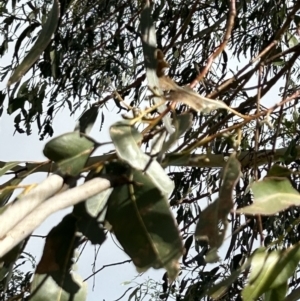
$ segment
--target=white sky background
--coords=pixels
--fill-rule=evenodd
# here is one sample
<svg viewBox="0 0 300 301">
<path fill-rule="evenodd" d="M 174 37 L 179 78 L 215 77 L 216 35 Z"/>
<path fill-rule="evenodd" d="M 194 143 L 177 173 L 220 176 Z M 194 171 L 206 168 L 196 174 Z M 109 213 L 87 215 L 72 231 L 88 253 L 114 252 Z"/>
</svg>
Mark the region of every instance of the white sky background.
<svg viewBox="0 0 300 301">
<path fill-rule="evenodd" d="M 19 112 L 15 112 L 12 116 L 6 114 L 7 105 L 6 101 L 4 112 L 0 119 L 0 135 L 2 143 L 0 150 L 0 161 L 13 161 L 17 160 L 32 161 L 40 161 L 46 159 L 42 152 L 45 143 L 53 138 L 48 138 L 43 141 L 39 141 L 37 130 L 34 124 L 32 135 L 28 136 L 17 133 L 13 136 L 14 130 L 13 118 Z M 88 295 L 87 300 L 92 301 L 104 300 L 109 301 L 117 299 L 124 293 L 126 289 L 134 285 L 134 283 L 122 286 L 122 282 L 133 280 L 137 273 L 132 263 L 128 263 L 112 267 L 107 267 L 88 281 Z M 99 251 L 96 262 L 95 271 L 104 265 L 129 259 L 127 255 L 115 245 L 109 237 Z M 114 104 L 111 100 L 111 110 L 104 110 L 105 120 L 103 129 L 99 133 L 100 123 L 99 119 L 89 135 L 99 142 L 105 142 L 110 140 L 108 133 L 109 126 L 115 122 L 120 120 L 121 116 L 116 114 L 118 109 L 114 108 Z M 55 118 L 53 126 L 54 130 L 54 137 L 73 130 L 77 119 L 82 112 L 77 111 L 75 116 L 70 116 L 70 111 L 66 108 L 58 113 Z M 88 277 L 92 273 L 92 269 L 95 257 L 95 248 L 92 246 L 87 246 L 80 259 L 78 272 L 84 278 Z M 54 226 L 58 224 L 64 215 L 72 210 L 72 208 L 56 214 L 47 219 L 45 223 L 34 232 L 34 234 L 41 235 L 46 235 Z M 44 239 L 40 238 L 31 238 L 27 246 L 25 251 L 34 255 L 38 264 L 44 244 Z M 280 101 L 279 92 L 279 86 L 283 85 L 281 81 L 262 100 L 262 104 L 268 107 L 272 106 Z M 148 277 L 160 281 L 165 271 L 161 270 L 156 271 L 151 270 L 135 280 L 141 283 Z M 40 183 L 47 175 L 39 173 L 28 177 L 21 183 Z M 240 62 L 234 60 L 229 67 L 234 71 L 238 65 L 239 69 L 249 61 L 245 59 Z M 0 66 L 6 66 L 10 61 L 9 54 L 0 59 Z M 100 154 L 114 148 L 110 145 L 98 150 L 96 154 Z M 247 85 L 248 87 L 257 85 L 257 79 L 253 78 Z M 30 265 L 25 265 L 23 271 L 27 271 L 31 269 Z M 6 85 L 6 82 L 0 84 L 0 90 Z M 95 280 L 94 292 L 92 288 Z M 128 298 L 129 292 L 124 299 Z M 253 93 L 257 92 L 253 89 Z M 5 181 L 1 179 L 1 183 Z"/>
</svg>

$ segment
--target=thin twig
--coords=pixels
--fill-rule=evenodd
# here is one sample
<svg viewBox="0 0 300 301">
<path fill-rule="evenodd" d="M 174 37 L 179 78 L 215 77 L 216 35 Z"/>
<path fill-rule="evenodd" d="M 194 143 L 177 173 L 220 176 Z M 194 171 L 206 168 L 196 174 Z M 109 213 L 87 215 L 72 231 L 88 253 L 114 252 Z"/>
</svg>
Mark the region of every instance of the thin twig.
<svg viewBox="0 0 300 301">
<path fill-rule="evenodd" d="M 226 30 L 223 41 L 217 48 L 209 58 L 205 67 L 201 73 L 190 83 L 190 87 L 193 88 L 204 78 L 210 69 L 212 64 L 214 60 L 225 48 L 230 38 L 234 25 L 234 20 L 236 16 L 236 5 L 235 0 L 230 0 L 229 16 L 228 17 L 226 25 Z"/>
<path fill-rule="evenodd" d="M 98 273 L 104 269 L 108 267 L 114 266 L 126 263 L 129 263 L 133 261 L 131 260 L 125 260 L 125 261 L 113 263 L 111 264 L 104 265 L 99 269 L 97 270 L 92 274 L 86 278 L 85 277 L 84 282 L 86 281 Z"/>
</svg>

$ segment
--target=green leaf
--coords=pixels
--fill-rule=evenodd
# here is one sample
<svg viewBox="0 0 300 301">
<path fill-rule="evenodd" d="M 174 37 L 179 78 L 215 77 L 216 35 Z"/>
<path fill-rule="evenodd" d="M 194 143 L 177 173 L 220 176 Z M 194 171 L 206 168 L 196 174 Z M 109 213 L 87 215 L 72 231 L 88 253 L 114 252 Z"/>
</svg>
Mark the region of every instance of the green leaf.
<svg viewBox="0 0 300 301">
<path fill-rule="evenodd" d="M 1 168 L 0 169 L 0 176 L 4 175 L 5 173 L 23 162 L 19 161 L 16 161 L 14 162 L 9 162 L 5 163 L 3 167 Z"/>
<path fill-rule="evenodd" d="M 297 152 L 298 154 L 297 147 L 297 143 L 295 139 L 292 139 L 286 151 L 283 156 L 282 160 L 285 164 L 289 164 L 293 162 L 297 159 Z"/>
<path fill-rule="evenodd" d="M 229 287 L 239 276 L 246 267 L 247 266 L 243 266 L 243 267 L 236 270 L 231 273 L 231 275 L 219 283 L 218 283 L 215 285 L 210 289 L 209 290 L 208 295 L 215 300 L 220 300 L 220 299 L 226 292 Z"/>
<path fill-rule="evenodd" d="M 58 0 L 54 0 L 53 5 L 46 22 L 43 27 L 39 36 L 34 45 L 18 67 L 14 71 L 9 80 L 7 86 L 9 86 L 14 83 L 18 82 L 21 78 L 30 68 L 38 59 L 50 42 L 53 35 L 57 27 L 60 14 L 60 5 Z"/>
<path fill-rule="evenodd" d="M 243 300 L 246 301 L 250 301 L 255 300 L 264 293 L 270 290 L 278 289 L 277 293 L 283 294 L 283 287 L 294 273 L 300 260 L 300 245 L 299 243 L 294 246 L 285 250 L 279 251 L 268 251 L 264 248 L 258 249 L 253 255 L 251 262 L 251 270 L 248 283 L 242 292 Z M 282 298 L 277 300 L 283 300 Z"/>
<path fill-rule="evenodd" d="M 142 141 L 142 136 L 130 123 L 126 121 L 116 123 L 110 127 L 110 135 L 113 142 L 116 148 L 116 152 L 119 158 L 138 170 L 145 171 L 146 175 L 148 175 L 156 186 L 167 196 L 173 191 L 174 185 L 161 166 L 155 159 L 144 153 L 143 153 L 138 144 Z"/>
<path fill-rule="evenodd" d="M 87 298 L 87 285 L 77 273 L 72 273 L 71 277 L 72 279 L 72 284 L 67 283 L 69 287 L 73 286 L 74 288 L 69 291 L 63 290 L 57 283 L 54 278 L 49 276 L 45 274 L 35 274 L 31 286 L 31 294 L 30 301 L 54 301 L 52 300 L 61 301 L 85 301 Z M 34 292 L 37 291 L 37 293 Z"/>
<path fill-rule="evenodd" d="M 265 295 L 264 301 L 281 301 L 285 300 L 285 297 L 287 293 L 288 285 L 287 287 L 287 282 L 286 282 L 282 284 L 282 285 L 275 288 L 271 290 L 266 292 Z"/>
<path fill-rule="evenodd" d="M 14 56 L 18 58 L 18 53 L 21 45 L 23 41 L 26 37 L 30 36 L 31 32 L 33 32 L 39 25 L 39 23 L 37 21 L 36 23 L 32 23 L 25 29 L 23 31 L 19 36 L 17 41 L 16 41 L 14 53 Z"/>
<path fill-rule="evenodd" d="M 78 301 L 82 301 L 86 300 L 87 290 L 87 286 L 79 275 L 74 272 L 74 250 L 78 245 L 81 237 L 77 235 L 77 230 L 76 226 L 77 220 L 71 213 L 70 215 L 65 216 L 61 222 L 51 230 L 47 236 L 42 258 L 37 266 L 31 287 L 31 301 L 48 301 L 52 300 L 67 301 L 71 300 Z"/>
<path fill-rule="evenodd" d="M 148 83 L 148 86 L 152 89 L 159 87 L 159 81 L 156 70 L 157 64 L 157 45 L 156 30 L 153 18 L 151 12 L 154 5 L 149 2 L 145 2 L 144 8 L 141 13 L 141 22 L 140 24 L 142 43 L 144 59 L 144 64 L 146 68 L 146 75 Z M 167 130 L 170 134 L 173 133 L 170 116 L 166 115 L 163 118 L 163 122 Z M 157 108 L 159 113 L 163 113 L 166 109 L 166 105 L 163 104 Z M 153 97 L 154 104 L 157 104 L 161 101 L 160 97 Z M 159 94 L 163 96 L 163 92 L 159 89 Z"/>
<path fill-rule="evenodd" d="M 258 182 L 254 182 L 251 186 L 254 196 L 254 201 L 252 205 L 242 208 L 237 210 L 237 212 L 247 214 L 253 214 L 272 215 L 276 213 L 284 210 L 292 206 L 300 206 L 300 196 L 297 190 L 293 188 L 289 180 L 285 178 L 267 177 L 262 181 Z"/>
<path fill-rule="evenodd" d="M 84 167 L 88 159 L 95 148 L 96 142 L 86 136 L 82 135 L 77 132 L 70 132 L 57 137 L 48 142 L 45 146 L 43 152 L 46 157 L 51 160 L 58 164 L 60 170 L 65 174 L 69 175 L 74 176 L 78 175 Z"/>
<path fill-rule="evenodd" d="M 278 59 L 278 60 L 271 63 L 275 66 L 281 66 L 285 64 L 285 61 L 281 59 Z"/>
<path fill-rule="evenodd" d="M 0 281 L 3 281 L 3 286 L 6 287 L 11 279 L 16 261 L 18 260 L 26 245 L 27 241 L 28 240 L 23 240 L 1 258 L 0 259 L 0 267 L 1 265 L 0 272 Z M 0 210 L 5 208 L 3 206 Z"/>
<path fill-rule="evenodd" d="M 188 130 L 189 130 L 192 124 L 192 114 L 188 113 L 184 113 L 186 114 L 182 114 L 175 117 L 173 121 L 173 125 L 175 126 L 175 131 L 171 134 L 169 138 L 163 145 L 161 152 L 163 154 L 170 149 L 171 146 L 178 140 L 180 136 L 186 132 Z"/>
<path fill-rule="evenodd" d="M 89 134 L 98 116 L 98 107 L 93 106 L 84 112 L 79 119 L 78 125 L 76 126 L 75 130 L 79 130 L 79 132 L 87 134 Z"/>
<path fill-rule="evenodd" d="M 24 178 L 13 178 L 2 184 L 0 186 L 0 207 L 4 206 L 9 200 L 14 191 L 23 179 Z"/>
<path fill-rule="evenodd" d="M 298 39 L 294 36 L 296 35 L 294 35 L 289 32 L 287 32 L 287 38 L 289 47 L 291 48 L 295 46 L 299 43 Z"/>
<path fill-rule="evenodd" d="M 107 201 L 113 190 L 113 188 L 104 191 L 88 199 L 84 202 L 78 204 L 74 206 L 73 214 L 78 218 L 77 227 L 80 232 L 90 240 L 92 244 L 101 244 L 105 241 L 106 237 L 102 223 L 104 222 L 107 209 Z"/>
<path fill-rule="evenodd" d="M 200 213 L 199 221 L 196 227 L 195 235 L 197 239 L 202 240 L 207 240 L 212 250 L 207 254 L 206 261 L 213 262 L 217 260 L 217 250 L 221 245 L 223 241 L 227 227 L 227 217 L 233 207 L 233 203 L 232 196 L 233 190 L 240 176 L 240 163 L 236 158 L 236 154 L 232 154 L 229 158 L 227 163 L 223 170 L 223 180 L 218 199 L 212 203 Z"/>
<path fill-rule="evenodd" d="M 104 209 L 106 205 L 107 201 L 113 190 L 113 188 L 110 188 L 86 200 L 85 205 L 87 211 L 91 216 L 96 217 L 97 217 L 99 222 L 103 222 L 104 220 L 104 215 L 102 219 L 99 215 Z"/>
<path fill-rule="evenodd" d="M 270 169 L 267 174 L 267 177 L 289 177 L 293 172 L 287 168 L 283 166 L 276 164 L 274 164 Z"/>
<path fill-rule="evenodd" d="M 108 174 L 119 175 L 126 176 L 131 182 L 121 186 L 115 187 L 109 199 L 106 219 L 111 225 L 113 231 L 124 250 L 130 257 L 139 271 L 144 271 L 151 267 L 156 269 L 164 267 L 167 271 L 170 279 L 174 279 L 177 275 L 179 267 L 178 261 L 182 254 L 183 250 L 182 243 L 176 223 L 166 198 L 147 175 L 140 171 L 133 170 L 128 166 L 118 163 L 111 163 L 105 167 Z"/>
</svg>

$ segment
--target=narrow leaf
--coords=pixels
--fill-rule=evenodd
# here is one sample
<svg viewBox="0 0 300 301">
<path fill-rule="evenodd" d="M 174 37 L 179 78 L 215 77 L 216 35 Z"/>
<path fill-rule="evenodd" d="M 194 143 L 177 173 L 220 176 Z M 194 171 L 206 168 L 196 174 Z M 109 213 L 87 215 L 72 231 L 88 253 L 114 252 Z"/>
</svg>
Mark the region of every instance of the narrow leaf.
<svg viewBox="0 0 300 301">
<path fill-rule="evenodd" d="M 146 70 L 146 74 L 148 83 L 148 85 L 152 90 L 159 87 L 159 82 L 158 77 L 156 73 L 157 65 L 157 53 L 156 49 L 157 45 L 155 25 L 153 20 L 151 10 L 152 12 L 152 7 L 150 4 L 151 1 L 146 1 L 143 9 L 141 15 L 141 24 L 142 42 L 144 58 Z M 164 124 L 168 132 L 171 134 L 173 131 L 171 124 L 170 116 L 164 116 L 163 119 Z M 166 110 L 166 106 L 167 105 L 163 104 L 157 109 L 160 114 Z M 162 101 L 159 97 L 154 97 L 153 99 L 156 104 Z M 162 91 L 158 91 L 159 95 L 163 95 Z"/>
<path fill-rule="evenodd" d="M 115 124 L 110 127 L 110 135 L 113 142 L 116 148 L 116 151 L 119 158 L 138 170 L 144 171 L 151 179 L 156 186 L 167 196 L 173 191 L 174 185 L 161 166 L 155 159 L 142 152 L 138 144 L 139 144 L 142 139 L 142 135 L 131 125 L 125 121 L 115 123 Z"/>
<path fill-rule="evenodd" d="M 93 127 L 94 123 L 95 123 L 98 116 L 98 107 L 92 106 L 92 107 L 85 111 L 81 116 L 77 125 L 76 126 L 75 130 L 79 130 L 79 132 L 87 134 L 89 134 Z"/>
<path fill-rule="evenodd" d="M 23 60 L 21 64 L 15 69 L 8 82 L 7 87 L 14 83 L 18 82 L 22 77 L 38 59 L 50 42 L 52 36 L 56 30 L 60 14 L 60 5 L 58 0 L 54 0 L 53 5 L 46 22 L 43 27 L 39 36 L 34 45 L 26 56 Z"/>
<path fill-rule="evenodd" d="M 232 154 L 223 170 L 223 178 L 222 185 L 220 190 L 219 197 L 216 201 L 211 204 L 200 213 L 199 221 L 196 228 L 195 235 L 197 239 L 203 240 L 207 240 L 212 250 L 207 255 L 206 260 L 210 262 L 217 260 L 217 250 L 221 245 L 223 241 L 227 227 L 227 217 L 233 207 L 233 203 L 232 196 L 233 190 L 240 176 L 240 163 L 236 158 L 236 154 Z"/>
<path fill-rule="evenodd" d="M 162 154 L 169 150 L 170 148 L 180 137 L 184 133 L 188 130 L 189 130 L 192 125 L 192 114 L 188 113 L 184 113 L 186 114 L 177 115 L 176 118 L 173 119 L 173 124 L 175 128 L 175 131 L 171 134 L 169 138 L 163 145 L 161 152 Z"/>
<path fill-rule="evenodd" d="M 18 161 L 14 161 L 16 162 L 9 162 L 5 163 L 3 167 L 1 168 L 0 169 L 0 176 L 4 175 L 6 172 L 17 166 L 23 162 Z"/>
</svg>

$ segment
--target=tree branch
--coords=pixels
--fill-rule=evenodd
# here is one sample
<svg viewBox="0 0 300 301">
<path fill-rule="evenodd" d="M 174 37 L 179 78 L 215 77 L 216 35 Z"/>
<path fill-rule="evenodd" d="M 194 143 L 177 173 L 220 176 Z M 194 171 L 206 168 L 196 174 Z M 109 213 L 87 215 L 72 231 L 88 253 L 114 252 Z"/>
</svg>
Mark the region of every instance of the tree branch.
<svg viewBox="0 0 300 301">
<path fill-rule="evenodd" d="M 48 199 L 47 201 L 41 204 L 25 217 L 9 231 L 6 234 L 0 241 L 0 258 L 2 257 L 21 241 L 27 237 L 48 217 L 53 213 L 63 209 L 67 208 L 87 199 L 111 187 L 111 183 L 109 180 L 101 178 L 93 178 L 82 185 L 68 190 Z M 11 215 L 13 211 L 17 215 L 19 210 L 17 202 L 16 205 L 8 216 L 5 211 L 1 215 L 1 224 L 7 224 L 12 217 Z M 29 199 L 27 203 L 31 203 Z"/>
<path fill-rule="evenodd" d="M 51 175 L 44 181 L 30 191 L 25 195 L 20 197 L 20 199 L 13 203 L 8 205 L 5 210 L 0 216 L 0 239 L 11 229 L 39 205 L 53 195 L 59 191 L 62 187 L 64 182 L 63 178 L 57 175 Z"/>
<path fill-rule="evenodd" d="M 210 154 L 168 153 L 162 163 L 163 167 L 172 166 L 194 167 L 207 168 L 223 168 L 226 162 L 223 158 L 227 156 L 223 154 Z M 26 165 L 27 170 L 31 169 L 35 172 L 49 172 L 50 168 L 54 173 L 57 169 L 57 165 L 51 162 L 48 161 L 44 162 L 28 162 Z M 239 154 L 238 159 L 240 160 L 242 167 L 249 167 L 253 166 L 253 162 L 255 154 L 254 151 L 244 151 Z M 272 149 L 265 150 L 257 151 L 257 164 L 262 165 L 267 163 L 272 154 Z M 108 157 L 113 160 L 113 156 L 117 156 L 114 154 L 105 155 L 92 157 L 87 161 L 87 167 L 101 162 L 107 161 Z M 273 154 L 274 161 L 278 161 L 286 152 L 288 148 L 286 147 L 275 150 Z M 25 170 L 23 166 L 15 166 L 12 170 L 17 173 L 19 169 Z M 297 153 L 296 159 L 300 158 L 300 146 L 296 147 Z M 0 161 L 0 167 L 1 169 L 7 162 Z"/>
<path fill-rule="evenodd" d="M 226 157 L 229 157 L 229 155 L 219 154 L 191 154 L 176 153 L 172 154 L 168 154 L 163 162 L 163 166 L 178 166 L 208 168 L 221 168 L 225 166 L 226 162 Z M 286 152 L 288 148 L 279 148 L 274 153 L 271 149 L 258 151 L 256 154 L 256 162 L 257 166 L 267 164 L 271 158 L 276 162 L 282 158 Z M 248 167 L 252 167 L 254 165 L 255 151 L 245 151 L 238 154 L 238 159 L 240 162 L 242 168 Z M 297 158 L 300 158 L 300 146 L 296 147 L 297 153 Z"/>
</svg>

